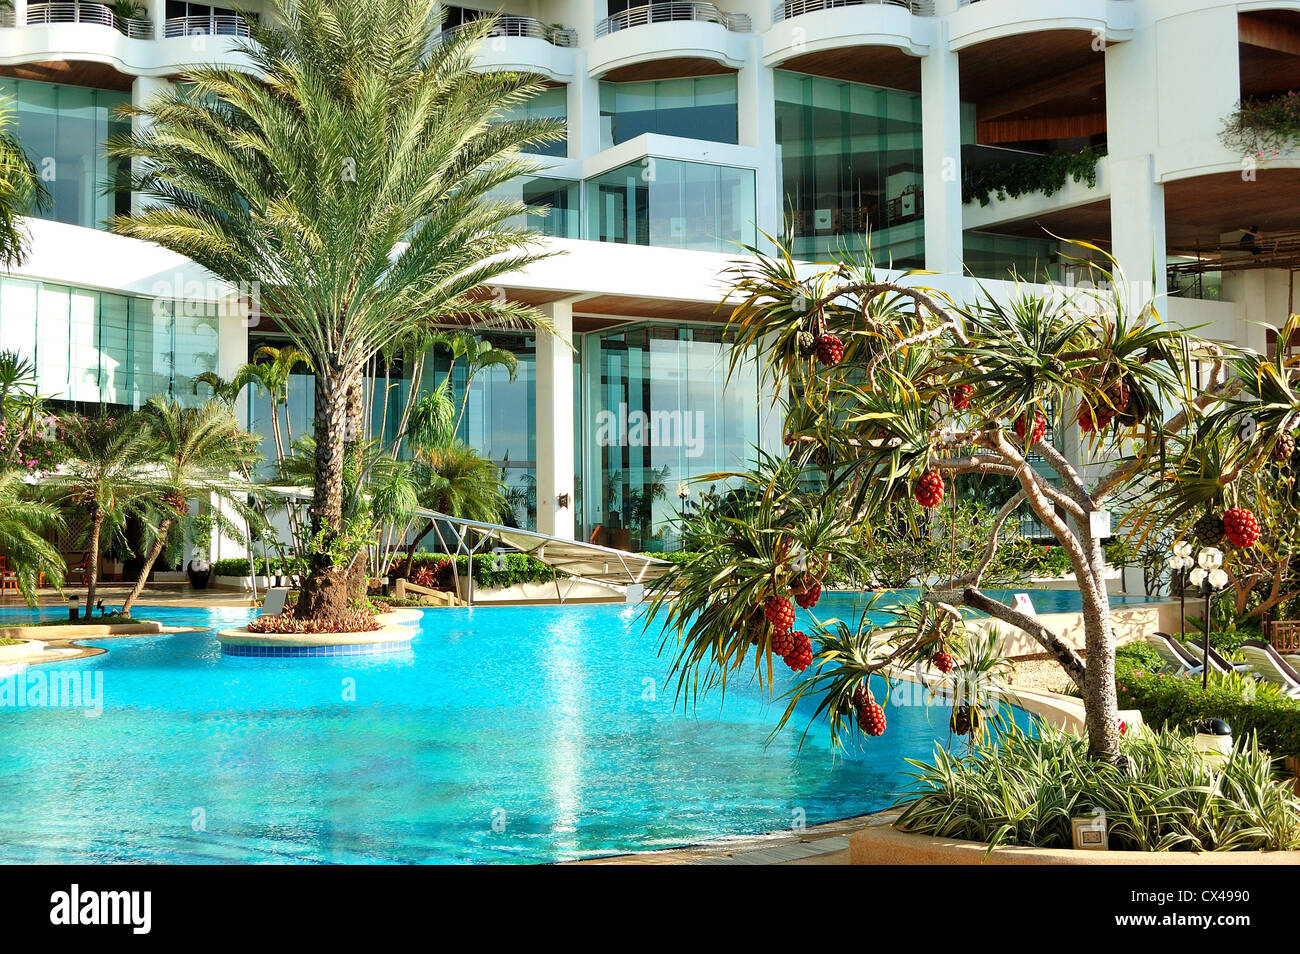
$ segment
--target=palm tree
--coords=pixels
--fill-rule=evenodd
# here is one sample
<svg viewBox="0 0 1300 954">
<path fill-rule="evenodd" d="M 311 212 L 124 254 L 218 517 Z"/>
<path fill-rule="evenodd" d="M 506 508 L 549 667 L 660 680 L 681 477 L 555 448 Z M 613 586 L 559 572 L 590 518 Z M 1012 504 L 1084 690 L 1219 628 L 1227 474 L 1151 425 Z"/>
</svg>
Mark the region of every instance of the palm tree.
<svg viewBox="0 0 1300 954">
<path fill-rule="evenodd" d="M 137 579 L 122 608 L 126 616 L 142 591 L 173 527 L 186 516 L 190 499 L 207 498 L 241 513 L 247 509 L 246 500 L 250 485 L 243 477 L 232 478 L 232 474 L 244 475 L 251 471 L 258 457 L 256 437 L 240 430 L 228 406 L 216 398 L 197 408 L 184 408 L 174 400 L 156 397 L 150 400 L 141 413 L 154 435 L 154 457 L 145 479 L 151 488 L 151 496 L 161 516 L 153 540 Z"/>
<path fill-rule="evenodd" d="M 486 285 L 541 258 L 530 233 L 507 222 L 526 210 L 522 202 L 491 198 L 493 189 L 538 167 L 520 151 L 525 144 L 560 138 L 559 121 L 506 118 L 509 111 L 542 91 L 536 78 L 512 72 L 477 72 L 472 67 L 477 44 L 493 29 L 495 18 L 487 16 L 442 39 L 437 0 L 273 0 L 269 15 L 250 23 L 250 38 L 239 45 L 252 70 L 205 67 L 191 69 L 173 93 L 131 110 L 140 130 L 110 143 L 110 156 L 133 163 L 131 188 L 157 204 L 113 222 L 117 232 L 159 244 L 188 257 L 226 280 L 258 283 L 262 305 L 315 368 L 315 459 L 309 572 L 295 610 L 299 618 L 321 618 L 343 611 L 352 596 L 345 583 L 362 552 L 348 461 L 358 459 L 364 371 L 375 354 L 436 316 L 455 316 L 464 322 L 548 328 L 537 310 L 482 293 Z"/>
<path fill-rule="evenodd" d="M 89 619 L 95 603 L 101 542 L 106 532 L 113 538 L 122 538 L 128 516 L 142 514 L 152 490 L 144 477 L 142 463 L 153 457 L 155 436 L 135 413 L 119 417 L 89 417 L 77 414 L 67 414 L 60 417 L 60 458 L 58 467 L 44 486 L 65 511 L 77 511 L 89 515 L 85 618 Z"/>
<path fill-rule="evenodd" d="M 497 522 L 508 508 L 502 474 L 493 462 L 483 457 L 462 441 L 454 440 L 441 445 L 418 449 L 414 461 L 416 490 L 420 506 L 449 516 L 485 522 Z M 409 577 L 412 572 L 414 553 L 425 537 L 435 529 L 436 521 L 428 520 L 422 530 L 408 545 L 405 560 L 405 574 Z"/>
<path fill-rule="evenodd" d="M 17 470 L 0 471 L 0 548 L 8 557 L 10 570 L 14 572 L 19 588 L 29 605 L 35 606 L 38 586 L 43 575 L 54 586 L 61 587 L 64 580 L 65 564 L 57 549 L 43 535 L 61 527 L 64 521 L 55 507 L 35 499 Z"/>
<path fill-rule="evenodd" d="M 15 125 L 15 116 L 12 97 L 0 95 L 0 265 L 9 268 L 22 263 L 27 256 L 29 233 L 21 217 L 47 207 L 50 197 L 39 175 L 12 131 Z"/>
</svg>

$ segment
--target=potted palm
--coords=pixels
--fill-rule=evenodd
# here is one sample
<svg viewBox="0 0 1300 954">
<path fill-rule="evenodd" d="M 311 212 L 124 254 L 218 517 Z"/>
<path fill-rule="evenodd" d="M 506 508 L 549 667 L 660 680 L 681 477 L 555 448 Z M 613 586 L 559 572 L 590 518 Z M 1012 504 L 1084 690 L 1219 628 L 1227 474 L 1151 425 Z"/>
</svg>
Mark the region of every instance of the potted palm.
<svg viewBox="0 0 1300 954">
<path fill-rule="evenodd" d="M 192 557 L 187 566 L 186 571 L 191 587 L 196 590 L 205 589 L 211 580 L 212 570 L 208 557 L 210 552 L 211 538 L 216 522 L 210 513 L 200 513 L 193 518 L 191 528 Z"/>
</svg>

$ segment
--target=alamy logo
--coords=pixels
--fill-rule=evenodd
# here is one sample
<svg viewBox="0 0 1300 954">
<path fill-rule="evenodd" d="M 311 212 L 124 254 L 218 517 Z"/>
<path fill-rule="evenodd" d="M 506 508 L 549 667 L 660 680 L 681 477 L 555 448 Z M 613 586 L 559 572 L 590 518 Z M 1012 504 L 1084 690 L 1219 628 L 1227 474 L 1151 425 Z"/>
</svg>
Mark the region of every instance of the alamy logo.
<svg viewBox="0 0 1300 954">
<path fill-rule="evenodd" d="M 134 934 L 148 934 L 151 929 L 151 891 L 82 891 L 75 882 L 68 891 L 56 891 L 51 896 L 50 922 L 54 925 L 65 926 L 87 925 L 92 926 L 130 925 Z"/>
<path fill-rule="evenodd" d="M 704 450 L 704 413 L 699 411 L 669 410 L 647 412 L 639 410 L 631 411 L 626 403 L 620 403 L 616 411 L 605 409 L 597 413 L 596 443 L 602 447 L 650 447 L 683 448 L 688 459 L 702 457 Z"/>
<path fill-rule="evenodd" d="M 0 708 L 83 708 L 87 716 L 100 716 L 103 711 L 103 672 L 83 670 L 65 671 L 43 668 L 27 669 L 0 678 Z"/>
</svg>

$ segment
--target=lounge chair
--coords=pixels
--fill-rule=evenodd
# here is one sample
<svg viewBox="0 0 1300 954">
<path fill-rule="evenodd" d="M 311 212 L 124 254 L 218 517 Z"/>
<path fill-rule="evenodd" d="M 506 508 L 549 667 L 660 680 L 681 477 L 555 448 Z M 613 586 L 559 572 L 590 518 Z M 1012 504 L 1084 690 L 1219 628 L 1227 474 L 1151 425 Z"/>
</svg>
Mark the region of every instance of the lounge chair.
<svg viewBox="0 0 1300 954">
<path fill-rule="evenodd" d="M 1300 673 L 1287 662 L 1270 643 L 1254 640 L 1248 640 L 1243 645 L 1243 652 L 1253 671 L 1263 680 L 1278 686 L 1291 699 L 1300 699 Z"/>
<path fill-rule="evenodd" d="M 1172 638 L 1169 634 L 1161 632 L 1154 632 L 1146 636 L 1146 642 L 1155 649 L 1167 667 L 1178 673 L 1199 674 L 1203 668 L 1201 662 L 1189 653 Z"/>
<path fill-rule="evenodd" d="M 1233 662 L 1227 659 L 1211 646 L 1209 650 L 1210 666 L 1212 672 L 1223 673 L 1234 672 L 1248 672 L 1252 669 L 1249 663 L 1241 662 Z M 1203 661 L 1202 643 L 1192 639 L 1184 639 L 1180 644 L 1184 650 L 1199 662 Z"/>
</svg>

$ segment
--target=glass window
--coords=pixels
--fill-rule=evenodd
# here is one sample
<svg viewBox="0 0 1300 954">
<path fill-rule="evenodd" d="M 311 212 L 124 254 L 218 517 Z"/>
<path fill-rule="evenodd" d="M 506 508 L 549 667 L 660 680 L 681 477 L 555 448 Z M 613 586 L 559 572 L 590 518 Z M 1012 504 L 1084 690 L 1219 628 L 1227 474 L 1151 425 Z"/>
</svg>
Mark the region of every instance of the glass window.
<svg viewBox="0 0 1300 954">
<path fill-rule="evenodd" d="M 584 362 L 587 390 L 583 397 L 585 463 L 584 533 L 605 544 L 636 550 L 674 549 L 677 545 L 674 521 L 681 505 L 676 489 L 681 481 L 713 472 L 744 469 L 759 439 L 758 381 L 752 366 L 727 379 L 728 351 L 720 328 L 654 324 L 586 336 Z M 708 488 L 694 487 L 691 495 L 696 501 Z"/>
<path fill-rule="evenodd" d="M 648 133 L 735 144 L 738 140 L 736 74 L 730 73 L 712 76 L 618 83 L 605 81 L 600 84 L 601 148 L 605 149 Z"/>
<path fill-rule="evenodd" d="M 577 181 L 539 176 L 528 176 L 518 178 L 493 191 L 493 197 L 511 199 L 523 202 L 531 210 L 524 215 L 508 221 L 511 226 L 527 228 L 540 234 L 553 237 L 580 238 L 580 185 Z"/>
<path fill-rule="evenodd" d="M 712 251 L 734 251 L 738 245 L 755 243 L 755 175 L 754 170 L 650 157 L 638 163 L 612 170 L 586 182 L 588 223 L 587 238 L 602 241 Z"/>
<path fill-rule="evenodd" d="M 507 113 L 507 118 L 516 119 L 550 119 L 567 120 L 567 88 L 563 86 L 553 86 L 544 90 L 526 102 L 514 108 Z M 533 154 L 555 157 L 565 157 L 568 152 L 567 138 L 563 137 L 555 141 L 544 143 L 536 143 L 528 146 L 526 151 Z"/>
<path fill-rule="evenodd" d="M 963 237 L 963 262 L 972 275 L 978 278 L 1009 279 L 1016 277 L 1026 281 L 1047 282 L 1061 278 L 1056 242 L 1050 240 L 966 230 Z"/>
<path fill-rule="evenodd" d="M 788 227 L 792 230 L 796 255 L 819 256 L 837 251 L 844 244 L 862 244 L 868 235 L 877 260 L 905 268 L 923 265 L 923 193 L 920 95 L 780 70 L 775 73 L 776 133 Z"/>
<path fill-rule="evenodd" d="M 119 180 L 118 163 L 110 163 L 104 154 L 104 143 L 109 137 L 129 132 L 131 125 L 116 114 L 116 108 L 130 102 L 129 93 L 52 84 L 35 81 L 0 78 L 0 90 L 13 98 L 17 136 L 40 173 L 53 200 L 49 208 L 38 214 L 52 220 L 88 227 L 99 227 L 121 207 L 117 197 L 104 194 L 104 183 Z"/>
</svg>

